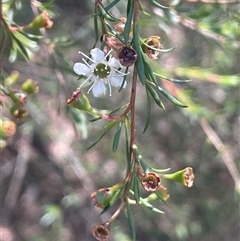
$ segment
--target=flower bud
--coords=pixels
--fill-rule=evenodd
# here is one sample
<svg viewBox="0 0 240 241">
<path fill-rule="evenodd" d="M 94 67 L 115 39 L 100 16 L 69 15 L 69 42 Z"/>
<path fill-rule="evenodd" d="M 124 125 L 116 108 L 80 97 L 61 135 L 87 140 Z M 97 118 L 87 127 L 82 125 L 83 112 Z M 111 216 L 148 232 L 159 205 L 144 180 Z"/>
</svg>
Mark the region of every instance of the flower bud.
<svg viewBox="0 0 240 241">
<path fill-rule="evenodd" d="M 28 113 L 26 109 L 25 108 L 21 108 L 20 106 L 20 108 L 16 106 L 12 106 L 10 109 L 10 111 L 13 117 L 17 120 L 23 119 L 24 118 L 28 116 Z"/>
<path fill-rule="evenodd" d="M 120 34 L 123 34 L 124 32 L 124 30 L 126 22 L 126 18 L 125 17 L 121 17 L 119 23 L 117 23 L 114 27 L 116 31 Z"/>
<path fill-rule="evenodd" d="M 27 98 L 27 95 L 26 94 L 21 92 L 17 92 L 9 91 L 9 93 L 8 94 L 12 101 L 17 105 L 23 105 L 25 102 Z"/>
<path fill-rule="evenodd" d="M 28 94 L 32 94 L 37 93 L 39 89 L 37 85 L 36 86 L 36 82 L 35 84 L 32 79 L 27 79 L 21 86 L 21 90 L 27 93 Z"/>
<path fill-rule="evenodd" d="M 120 188 L 120 184 L 119 183 L 111 187 L 106 188 L 102 188 L 92 193 L 91 196 L 93 202 L 95 206 L 99 207 L 103 209 L 107 206 L 108 206 L 111 200 L 116 193 L 119 189 Z"/>
<path fill-rule="evenodd" d="M 154 49 L 162 49 L 163 47 L 160 43 L 160 37 L 158 36 L 152 36 L 146 39 L 144 39 L 144 41 L 146 44 L 147 45 L 142 44 L 142 48 L 144 53 L 146 53 L 149 58 L 153 59 L 157 59 L 157 58 L 159 54 L 159 52 Z"/>
<path fill-rule="evenodd" d="M 144 176 L 142 177 L 141 178 L 141 183 L 143 187 L 146 191 L 152 192 L 156 191 L 159 187 L 161 183 L 161 180 L 159 175 L 153 172 L 146 172 Z"/>
<path fill-rule="evenodd" d="M 118 41 L 116 38 L 117 37 L 112 36 L 110 37 L 106 36 L 105 39 L 106 46 L 104 47 L 108 47 L 107 48 L 103 50 L 107 53 L 106 54 L 108 53 L 110 49 L 114 49 L 116 52 L 120 50 L 119 49 L 123 47 L 124 45 L 123 43 Z"/>
<path fill-rule="evenodd" d="M 30 28 L 34 28 L 38 29 L 43 28 L 51 28 L 53 24 L 47 11 L 44 11 L 36 17 L 30 24 L 25 27 Z"/>
<path fill-rule="evenodd" d="M 147 202 L 151 202 L 156 200 L 160 198 L 157 196 L 161 196 L 162 200 L 166 201 L 170 196 L 168 193 L 167 188 L 161 185 L 160 185 L 157 190 L 149 195 L 146 199 Z M 158 195 L 156 193 L 157 191 Z"/>
<path fill-rule="evenodd" d="M 10 137 L 14 135 L 16 131 L 16 125 L 13 121 L 9 120 L 0 120 L 0 134 L 1 138 L 3 138 Z"/>
<path fill-rule="evenodd" d="M 110 224 L 109 222 L 105 222 L 105 223 L 98 225 L 94 227 L 92 232 L 94 237 L 99 241 L 108 241 L 110 234 L 110 229 L 109 231 Z"/>
<path fill-rule="evenodd" d="M 121 48 L 120 48 L 118 52 L 118 57 L 119 61 L 123 66 L 128 67 L 134 64 L 137 60 L 137 54 L 135 50 L 130 46 L 125 46 Z"/>
<path fill-rule="evenodd" d="M 191 167 L 187 167 L 184 169 L 171 174 L 167 174 L 163 175 L 164 178 L 172 180 L 183 183 L 184 185 L 188 187 L 192 187 L 194 179 L 193 169 Z"/>
<path fill-rule="evenodd" d="M 73 92 L 71 96 L 67 101 L 67 104 L 70 106 L 78 109 L 81 110 L 92 112 L 92 107 L 87 97 L 81 92 L 80 88 L 77 88 L 76 91 Z"/>
<path fill-rule="evenodd" d="M 17 71 L 12 71 L 11 75 L 10 75 L 4 80 L 4 84 L 7 86 L 10 86 L 14 84 L 18 81 L 19 76 L 19 72 Z"/>
</svg>

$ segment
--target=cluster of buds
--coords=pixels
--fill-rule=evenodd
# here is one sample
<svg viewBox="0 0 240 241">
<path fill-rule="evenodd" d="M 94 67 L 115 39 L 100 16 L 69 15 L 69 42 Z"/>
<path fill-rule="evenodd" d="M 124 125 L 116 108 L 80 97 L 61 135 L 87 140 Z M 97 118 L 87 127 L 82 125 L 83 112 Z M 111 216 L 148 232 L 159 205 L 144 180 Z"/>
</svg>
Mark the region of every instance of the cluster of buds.
<svg viewBox="0 0 240 241">
<path fill-rule="evenodd" d="M 27 97 L 29 94 L 33 94 L 37 93 L 39 89 L 38 88 L 37 84 L 31 79 L 29 79 L 25 80 L 21 86 L 21 89 L 17 90 L 16 89 L 12 87 L 19 79 L 19 74 L 17 71 L 13 71 L 4 81 L 4 86 L 2 86 L 2 92 L 0 96 L 0 101 L 2 105 L 5 105 L 9 107 L 11 113 L 15 120 L 20 120 L 26 117 L 28 114 L 27 110 L 24 107 L 25 102 L 26 104 Z"/>
<path fill-rule="evenodd" d="M 24 27 L 25 29 L 30 28 L 38 29 L 43 28 L 51 28 L 53 25 L 53 23 L 50 17 L 50 16 L 46 10 L 44 10 L 44 11 L 34 18 L 32 22 L 25 27 Z"/>
</svg>

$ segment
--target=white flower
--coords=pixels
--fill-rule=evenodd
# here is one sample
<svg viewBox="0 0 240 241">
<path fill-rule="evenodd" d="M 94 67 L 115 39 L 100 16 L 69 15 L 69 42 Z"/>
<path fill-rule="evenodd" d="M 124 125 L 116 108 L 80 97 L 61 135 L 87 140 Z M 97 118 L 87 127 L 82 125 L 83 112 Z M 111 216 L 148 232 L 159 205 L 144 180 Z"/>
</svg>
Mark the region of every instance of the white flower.
<svg viewBox="0 0 240 241">
<path fill-rule="evenodd" d="M 109 85 L 109 96 L 112 96 L 112 91 L 111 86 L 117 87 L 121 87 L 123 84 L 123 88 L 127 87 L 126 86 L 126 82 L 123 83 L 125 74 L 126 75 L 130 73 L 125 73 L 120 71 L 123 67 L 118 60 L 110 55 L 111 51 L 105 56 L 103 52 L 99 48 L 95 48 L 90 51 L 91 58 L 81 52 L 80 53 L 92 63 L 88 63 L 84 58 L 82 59 L 84 63 L 75 63 L 73 67 L 74 72 L 79 75 L 82 75 L 87 77 L 85 81 L 80 85 L 80 89 L 87 81 L 93 82 L 92 86 L 89 88 L 88 93 L 92 90 L 94 97 L 98 97 L 103 94 L 105 95 L 107 89 L 105 85 Z"/>
</svg>

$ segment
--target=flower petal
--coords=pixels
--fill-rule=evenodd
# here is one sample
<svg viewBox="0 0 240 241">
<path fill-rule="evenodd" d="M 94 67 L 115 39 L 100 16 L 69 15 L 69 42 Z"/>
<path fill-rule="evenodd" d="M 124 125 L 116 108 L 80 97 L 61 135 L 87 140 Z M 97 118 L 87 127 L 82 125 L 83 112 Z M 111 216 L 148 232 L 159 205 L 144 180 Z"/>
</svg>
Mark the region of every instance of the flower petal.
<svg viewBox="0 0 240 241">
<path fill-rule="evenodd" d="M 105 56 L 103 52 L 103 50 L 102 52 L 99 48 L 95 48 L 91 50 L 90 53 L 93 61 L 98 63 L 104 60 Z"/>
<path fill-rule="evenodd" d="M 106 88 L 103 82 L 102 81 L 98 81 L 94 83 L 92 89 L 93 94 L 95 97 L 99 97 L 101 95 L 106 93 Z"/>
<path fill-rule="evenodd" d="M 112 76 L 110 80 L 111 85 L 115 87 L 120 87 L 121 86 L 124 79 L 124 76 Z M 125 81 L 123 88 L 125 88 L 126 87 L 126 83 Z"/>
<path fill-rule="evenodd" d="M 75 63 L 73 67 L 74 72 L 79 75 L 84 75 L 84 76 L 89 74 L 91 73 L 91 69 L 86 65 L 82 63 Z"/>
<path fill-rule="evenodd" d="M 120 64 L 119 60 L 118 60 L 114 57 L 112 57 L 109 61 L 109 65 L 114 68 L 116 69 L 124 67 Z"/>
</svg>

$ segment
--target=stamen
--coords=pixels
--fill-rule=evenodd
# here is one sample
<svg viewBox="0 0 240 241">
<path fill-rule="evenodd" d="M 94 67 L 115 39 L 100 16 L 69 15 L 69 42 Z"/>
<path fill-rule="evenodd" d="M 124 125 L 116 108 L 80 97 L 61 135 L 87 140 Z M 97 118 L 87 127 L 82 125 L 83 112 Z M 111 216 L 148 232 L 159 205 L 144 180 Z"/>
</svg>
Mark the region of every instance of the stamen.
<svg viewBox="0 0 240 241">
<path fill-rule="evenodd" d="M 109 96 L 112 96 L 112 90 L 111 85 L 109 79 L 108 79 L 107 83 L 108 81 L 109 91 Z"/>
<path fill-rule="evenodd" d="M 92 75 L 91 75 L 85 80 L 84 81 L 79 87 L 80 89 L 90 78 L 91 80 Z"/>
<path fill-rule="evenodd" d="M 91 67 L 83 57 L 82 60 L 91 70 Z"/>
<path fill-rule="evenodd" d="M 94 63 L 96 63 L 96 61 L 95 61 L 88 56 L 82 52 L 79 51 L 78 53 L 82 54 L 84 57 L 88 59 Z"/>
<path fill-rule="evenodd" d="M 112 74 L 112 76 L 117 77 L 125 76 L 131 73 L 128 72 L 126 73 L 122 73 L 116 74 Z"/>
<path fill-rule="evenodd" d="M 94 82 L 87 92 L 89 95 L 89 93 L 95 85 L 97 82 L 95 79 Z"/>
<path fill-rule="evenodd" d="M 107 58 L 113 50 L 114 49 L 110 49 L 108 53 L 106 55 L 104 59 L 106 60 Z M 111 60 L 111 55 L 110 58 Z"/>
<path fill-rule="evenodd" d="M 124 73 L 114 68 L 113 69 L 114 71 L 122 75 L 123 76 L 130 74 L 130 72 Z M 112 75 L 115 76 L 119 76 L 117 75 Z"/>
<path fill-rule="evenodd" d="M 104 95 L 106 95 L 106 89 L 103 87 L 105 87 L 103 81 L 101 81 L 102 87 L 104 90 Z"/>
</svg>

